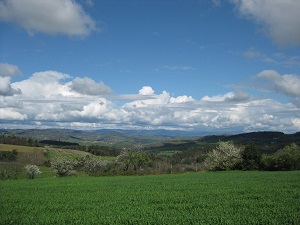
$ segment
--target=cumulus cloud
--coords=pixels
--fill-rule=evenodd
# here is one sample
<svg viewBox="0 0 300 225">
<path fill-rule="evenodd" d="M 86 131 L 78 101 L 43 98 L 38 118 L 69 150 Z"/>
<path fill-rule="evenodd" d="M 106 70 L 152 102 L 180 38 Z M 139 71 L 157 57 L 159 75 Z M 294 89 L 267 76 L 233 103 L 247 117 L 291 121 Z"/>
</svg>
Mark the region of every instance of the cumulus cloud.
<svg viewBox="0 0 300 225">
<path fill-rule="evenodd" d="M 35 99 L 35 100 L 43 98 L 43 99 L 47 98 L 50 99 L 53 97 L 58 95 L 65 96 L 75 95 L 76 94 L 71 92 L 69 87 L 60 82 L 65 79 L 71 78 L 72 77 L 67 74 L 62 73 L 55 71 L 44 71 L 42 72 L 37 72 L 32 75 L 29 79 L 18 82 L 13 83 L 12 86 L 21 90 L 22 90 L 23 96 L 24 98 L 24 96 L 29 99 Z"/>
<path fill-rule="evenodd" d="M 300 13 L 299 15 L 300 1 L 298 0 L 271 0 L 229 0 L 235 4 L 240 15 L 241 15 L 254 20 L 263 27 L 265 32 L 271 37 L 274 42 L 283 45 L 300 45 Z"/>
<path fill-rule="evenodd" d="M 191 102 L 195 101 L 192 96 L 188 96 L 184 95 L 185 96 L 179 96 L 175 98 L 173 97 L 170 98 L 170 103 L 180 103 Z"/>
<path fill-rule="evenodd" d="M 21 127 L 27 128 L 39 126 L 44 128 L 49 127 L 61 127 L 87 129 L 114 128 L 135 129 L 175 129 L 188 130 L 193 129 L 210 131 L 218 129 L 223 131 L 228 130 L 248 131 L 259 130 L 279 130 L 289 132 L 293 132 L 299 129 L 299 121 L 300 109 L 294 104 L 289 103 L 284 104 L 271 99 L 258 99 L 253 97 L 241 90 L 237 90 L 220 95 L 210 96 L 204 96 L 201 100 L 196 100 L 191 96 L 184 95 L 180 96 L 172 96 L 166 91 L 157 94 L 151 86 L 143 86 L 137 94 L 121 98 L 123 103 L 115 102 L 118 96 L 108 95 L 102 96 L 89 94 L 83 91 L 87 80 L 94 85 L 100 84 L 88 79 L 80 78 L 79 92 L 72 86 L 78 79 L 66 74 L 55 71 L 44 71 L 32 74 L 28 79 L 10 84 L 15 88 L 19 88 L 23 94 L 0 98 L 0 120 L 2 127 L 11 127 L 17 124 Z"/>
<path fill-rule="evenodd" d="M 19 94 L 21 93 L 20 89 L 16 89 L 12 88 L 11 83 L 11 77 L 16 75 L 18 74 L 22 74 L 18 67 L 12 64 L 0 63 L 0 96 L 10 96 L 15 94 Z"/>
<path fill-rule="evenodd" d="M 39 32 L 50 34 L 64 34 L 72 36 L 84 36 L 88 35 L 93 31 L 97 29 L 95 23 L 79 4 L 72 0 L 45 0 L 41 1 L 33 0 L 4 0 L 0 2 L 0 20 L 15 23 L 24 28 L 30 33 Z"/>
<path fill-rule="evenodd" d="M 9 108 L 0 108 L 0 121 L 3 120 L 25 120 L 27 119 L 27 115 L 26 114 L 22 114 L 13 110 Z"/>
<path fill-rule="evenodd" d="M 288 96 L 293 97 L 300 97 L 300 77 L 299 75 L 289 74 L 280 75 L 277 71 L 273 70 L 265 70 L 261 72 L 256 76 L 259 79 L 265 79 L 270 82 L 269 85 L 268 90 L 271 91 L 282 93 Z"/>
<path fill-rule="evenodd" d="M 72 81 L 70 86 L 72 90 L 73 90 L 81 94 L 91 95 L 95 95 L 108 94 L 112 92 L 112 90 L 102 82 L 98 83 L 97 83 L 93 80 L 87 77 L 81 78 L 77 77 Z"/>
<path fill-rule="evenodd" d="M 142 95 L 153 95 L 154 93 L 154 89 L 153 91 L 152 87 L 148 86 L 144 86 L 143 88 L 139 90 L 139 94 Z"/>
</svg>

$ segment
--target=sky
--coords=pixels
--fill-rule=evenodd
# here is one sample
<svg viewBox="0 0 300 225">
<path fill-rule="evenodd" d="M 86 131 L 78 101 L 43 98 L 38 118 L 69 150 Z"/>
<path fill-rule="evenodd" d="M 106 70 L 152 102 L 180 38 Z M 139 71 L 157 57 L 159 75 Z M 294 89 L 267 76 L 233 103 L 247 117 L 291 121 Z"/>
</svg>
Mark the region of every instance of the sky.
<svg viewBox="0 0 300 225">
<path fill-rule="evenodd" d="M 300 0 L 294 0 L 106 0 L 0 0 L 0 128 L 18 128 L 22 129 L 35 128 L 62 128 L 88 130 L 97 129 L 158 129 L 209 132 L 230 132 L 277 131 L 292 133 L 300 131 Z"/>
</svg>

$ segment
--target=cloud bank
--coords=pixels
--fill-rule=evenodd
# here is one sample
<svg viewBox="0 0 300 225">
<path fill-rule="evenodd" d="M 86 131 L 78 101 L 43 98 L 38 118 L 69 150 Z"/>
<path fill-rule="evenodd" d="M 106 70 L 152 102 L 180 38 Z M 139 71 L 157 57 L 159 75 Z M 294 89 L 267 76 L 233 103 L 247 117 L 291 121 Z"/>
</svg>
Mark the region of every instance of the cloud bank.
<svg viewBox="0 0 300 225">
<path fill-rule="evenodd" d="M 256 22 L 261 25 L 265 33 L 276 43 L 280 45 L 300 45 L 300 15 L 299 11 L 300 7 L 300 0 L 235 0 L 229 0 L 236 5 L 238 13 L 242 16 L 250 19 Z"/>
<path fill-rule="evenodd" d="M 0 121 L 3 128 L 21 127 L 26 128 L 36 127 L 40 128 L 55 127 L 81 129 L 119 128 L 128 129 L 164 129 L 214 131 L 241 131 L 276 130 L 287 132 L 294 132 L 300 130 L 300 109 L 297 104 L 289 103 L 282 103 L 270 98 L 259 98 L 251 95 L 242 90 L 238 90 L 214 96 L 204 96 L 199 101 L 188 95 L 172 96 L 166 91 L 157 94 L 151 86 L 144 86 L 134 94 L 117 95 L 112 93 L 110 88 L 102 82 L 97 82 L 89 78 L 74 78 L 70 75 L 55 71 L 45 71 L 35 73 L 27 79 L 12 83 L 10 87 L 21 92 L 14 95 L 0 95 Z M 257 75 L 255 79 L 265 79 L 270 84 L 271 90 L 287 95 L 292 99 L 298 99 L 300 90 L 299 75 L 281 75 L 275 71 L 263 71 Z M 122 99 L 122 104 L 115 100 Z M 288 88 L 290 84 L 295 86 Z M 90 84 L 91 89 L 87 89 Z"/>
<path fill-rule="evenodd" d="M 96 24 L 77 2 L 70 0 L 45 0 L 41 1 L 33 0 L 4 0 L 0 2 L 0 20 L 14 23 L 26 29 L 30 33 L 40 32 L 48 34 L 65 34 L 71 36 L 86 36 L 97 29 Z"/>
</svg>

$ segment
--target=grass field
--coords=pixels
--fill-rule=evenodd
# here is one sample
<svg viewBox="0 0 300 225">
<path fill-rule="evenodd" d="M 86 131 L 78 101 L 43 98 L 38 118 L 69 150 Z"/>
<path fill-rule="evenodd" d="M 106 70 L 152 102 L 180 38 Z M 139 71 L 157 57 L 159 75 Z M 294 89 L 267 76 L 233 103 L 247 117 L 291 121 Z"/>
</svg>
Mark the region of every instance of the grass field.
<svg viewBox="0 0 300 225">
<path fill-rule="evenodd" d="M 16 145 L 0 144 L 0 151 L 8 151 L 17 150 L 17 152 L 25 153 L 44 152 L 42 151 L 46 148 L 42 147 L 36 147 L 24 146 Z M 79 156 L 91 155 L 90 153 L 76 150 L 65 149 L 53 148 L 48 148 L 51 154 L 55 156 L 61 155 L 66 156 L 74 157 Z"/>
<path fill-rule="evenodd" d="M 300 171 L 292 171 L 290 172 L 217 172 L 147 176 L 84 177 L 50 178 L 40 178 L 33 180 L 24 179 L 5 181 L 0 181 L 0 224 L 173 224 L 281 224 L 300 224 Z"/>
</svg>

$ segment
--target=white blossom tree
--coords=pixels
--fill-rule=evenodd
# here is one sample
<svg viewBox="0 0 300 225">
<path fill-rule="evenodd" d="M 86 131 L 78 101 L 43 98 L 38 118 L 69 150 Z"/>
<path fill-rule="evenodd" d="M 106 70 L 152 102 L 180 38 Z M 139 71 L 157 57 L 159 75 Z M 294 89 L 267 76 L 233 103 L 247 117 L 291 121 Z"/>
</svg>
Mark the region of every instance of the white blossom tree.
<svg viewBox="0 0 300 225">
<path fill-rule="evenodd" d="M 33 179 L 38 175 L 42 173 L 36 165 L 26 165 L 25 168 L 26 173 L 27 177 L 27 178 L 32 179 Z"/>
<path fill-rule="evenodd" d="M 243 149 L 239 147 L 236 147 L 233 143 L 229 142 L 220 142 L 216 148 L 209 152 L 207 157 L 204 163 L 206 168 L 209 170 L 227 170 L 234 169 L 235 166 L 242 161 L 242 159 L 241 154 Z"/>
<path fill-rule="evenodd" d="M 51 163 L 51 167 L 53 168 L 58 176 L 67 176 L 71 174 L 71 170 L 73 169 L 76 164 L 74 160 L 64 157 L 58 157 L 54 159 L 49 163 Z"/>
</svg>

